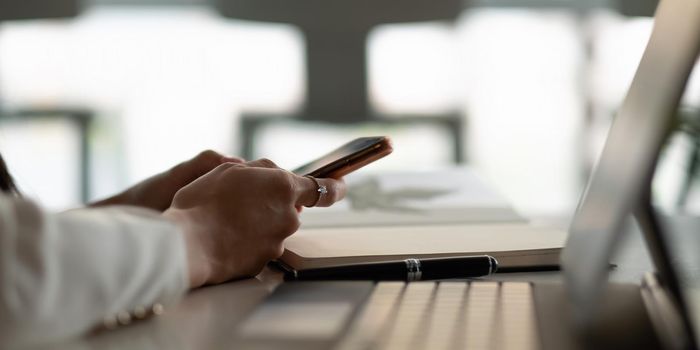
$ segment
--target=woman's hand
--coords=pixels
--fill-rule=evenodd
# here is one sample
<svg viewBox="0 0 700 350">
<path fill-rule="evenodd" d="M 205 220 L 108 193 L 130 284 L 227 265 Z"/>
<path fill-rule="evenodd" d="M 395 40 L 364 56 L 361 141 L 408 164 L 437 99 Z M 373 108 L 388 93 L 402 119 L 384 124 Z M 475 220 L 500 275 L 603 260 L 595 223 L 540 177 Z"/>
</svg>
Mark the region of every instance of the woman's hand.
<svg viewBox="0 0 700 350">
<path fill-rule="evenodd" d="M 187 161 L 183 162 L 164 172 L 151 177 L 141 182 L 119 194 L 101 201 L 89 205 L 92 206 L 117 205 L 132 205 L 154 209 L 162 212 L 169 207 L 176 192 L 186 185 L 220 165 L 227 162 L 234 163 L 242 163 L 243 159 L 223 156 L 215 151 L 208 150 L 202 152 L 195 157 Z"/>
<path fill-rule="evenodd" d="M 326 187 L 327 193 L 321 195 L 314 181 L 279 168 L 269 160 L 263 159 L 246 163 L 225 163 L 186 186 L 176 193 L 171 206 L 164 212 L 165 216 L 179 223 L 184 229 L 188 258 L 190 286 L 195 287 L 211 283 L 218 283 L 231 279 L 254 276 L 261 271 L 267 262 L 282 256 L 284 239 L 296 231 L 300 225 L 298 208 L 302 206 L 329 206 L 345 196 L 345 185 L 342 180 L 326 179 L 317 179 L 320 185 Z"/>
</svg>

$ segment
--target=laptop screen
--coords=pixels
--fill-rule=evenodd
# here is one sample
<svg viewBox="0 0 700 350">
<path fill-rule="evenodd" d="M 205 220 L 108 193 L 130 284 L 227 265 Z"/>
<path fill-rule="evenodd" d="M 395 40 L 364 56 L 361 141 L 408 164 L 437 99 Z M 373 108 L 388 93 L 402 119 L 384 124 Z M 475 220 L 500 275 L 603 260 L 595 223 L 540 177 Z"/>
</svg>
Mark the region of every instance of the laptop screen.
<svg viewBox="0 0 700 350">
<path fill-rule="evenodd" d="M 630 216 L 644 191 L 648 190 L 659 152 L 671 128 L 677 106 L 700 50 L 700 0 L 662 0 L 657 10 L 652 34 L 627 95 L 611 127 L 605 146 L 580 203 L 570 229 L 568 242 L 562 254 L 562 262 L 567 288 L 573 307 L 575 321 L 582 327 L 588 326 L 595 319 L 597 303 L 607 278 L 609 260 L 617 242 L 623 224 Z"/>
</svg>

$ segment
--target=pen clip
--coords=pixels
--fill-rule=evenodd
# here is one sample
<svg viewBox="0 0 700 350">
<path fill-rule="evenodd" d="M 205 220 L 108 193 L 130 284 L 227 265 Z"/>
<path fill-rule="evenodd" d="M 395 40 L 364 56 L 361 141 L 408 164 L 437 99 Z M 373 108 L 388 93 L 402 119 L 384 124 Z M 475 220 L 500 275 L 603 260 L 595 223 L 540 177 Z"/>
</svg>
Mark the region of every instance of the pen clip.
<svg viewBox="0 0 700 350">
<path fill-rule="evenodd" d="M 422 277 L 421 264 L 420 260 L 412 258 L 408 259 L 404 260 L 407 270 L 406 280 L 410 282 L 411 281 L 420 281 Z"/>
</svg>

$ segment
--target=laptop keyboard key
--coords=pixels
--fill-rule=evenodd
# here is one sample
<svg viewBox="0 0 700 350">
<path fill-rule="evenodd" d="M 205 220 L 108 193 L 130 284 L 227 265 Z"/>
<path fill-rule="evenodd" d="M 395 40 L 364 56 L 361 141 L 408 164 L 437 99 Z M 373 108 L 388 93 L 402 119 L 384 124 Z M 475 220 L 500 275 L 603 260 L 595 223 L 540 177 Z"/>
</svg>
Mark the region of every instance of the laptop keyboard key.
<svg viewBox="0 0 700 350">
<path fill-rule="evenodd" d="M 501 289 L 501 293 L 499 319 L 499 323 L 502 333 L 498 335 L 499 344 L 498 348 L 506 350 L 515 349 L 529 350 L 538 348 L 536 334 L 536 319 L 534 313 L 533 297 L 531 284 L 526 282 L 507 282 L 502 284 Z"/>
<path fill-rule="evenodd" d="M 467 283 L 463 282 L 440 282 L 438 286 L 432 309 L 427 318 L 427 324 L 428 332 L 424 342 L 420 344 L 420 348 L 440 350 L 445 349 L 454 349 L 460 346 L 457 344 L 458 329 L 459 325 L 462 321 L 465 298 L 467 287 Z"/>
<path fill-rule="evenodd" d="M 386 338 L 379 345 L 378 349 L 398 349 L 402 350 L 411 348 L 425 335 L 421 332 L 424 326 L 424 318 L 430 306 L 436 284 L 433 282 L 414 282 L 408 284 L 402 298 L 393 323 Z"/>
<path fill-rule="evenodd" d="M 497 325 L 496 320 L 497 303 L 500 286 L 498 282 L 474 282 L 469 285 L 466 305 L 465 322 L 463 326 L 465 328 L 463 342 L 465 349 L 490 349 L 494 348 L 494 342 L 495 334 L 492 332 Z"/>
<path fill-rule="evenodd" d="M 404 289 L 405 283 L 401 282 L 379 282 L 355 322 L 350 328 L 347 335 L 341 341 L 337 349 L 341 350 L 370 349 L 378 339 L 380 335 L 387 327 L 391 316 Z"/>
</svg>

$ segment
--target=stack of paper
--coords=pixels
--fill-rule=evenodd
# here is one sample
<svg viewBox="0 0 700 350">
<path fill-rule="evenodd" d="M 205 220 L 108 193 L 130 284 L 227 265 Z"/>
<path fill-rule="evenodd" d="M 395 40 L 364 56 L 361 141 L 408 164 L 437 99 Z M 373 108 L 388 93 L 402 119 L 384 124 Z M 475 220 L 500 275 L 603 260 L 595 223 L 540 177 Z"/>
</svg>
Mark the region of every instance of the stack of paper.
<svg viewBox="0 0 700 350">
<path fill-rule="evenodd" d="M 301 220 L 304 228 L 319 227 L 345 227 L 399 225 L 422 225 L 456 223 L 517 222 L 527 222 L 511 206 L 507 199 L 481 180 L 473 171 L 466 167 L 461 167 L 450 170 L 436 172 L 386 173 L 375 175 L 366 175 L 360 172 L 347 177 L 348 193 L 346 199 L 329 208 L 311 208 L 303 211 Z"/>
</svg>

